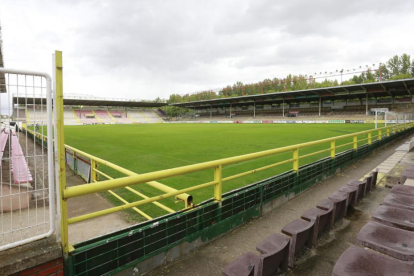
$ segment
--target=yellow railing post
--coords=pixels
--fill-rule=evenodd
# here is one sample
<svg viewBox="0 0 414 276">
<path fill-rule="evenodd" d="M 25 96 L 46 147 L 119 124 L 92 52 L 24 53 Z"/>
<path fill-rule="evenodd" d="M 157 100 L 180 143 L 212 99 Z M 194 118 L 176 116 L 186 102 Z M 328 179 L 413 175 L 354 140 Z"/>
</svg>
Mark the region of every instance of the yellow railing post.
<svg viewBox="0 0 414 276">
<path fill-rule="evenodd" d="M 336 145 L 335 140 L 333 140 L 332 142 L 331 140 L 330 147 L 330 154 L 331 158 L 335 158 L 335 148 L 336 150 L 335 143 Z"/>
<path fill-rule="evenodd" d="M 91 183 L 94 183 L 95 181 L 99 181 L 99 174 L 95 171 L 99 169 L 99 164 L 96 160 L 92 159 L 91 160 Z"/>
<path fill-rule="evenodd" d="M 388 138 L 390 135 L 390 131 L 388 127 L 386 130 L 386 134 Z"/>
<path fill-rule="evenodd" d="M 222 165 L 220 165 L 214 168 L 214 181 L 218 183 L 214 185 L 214 197 L 216 201 L 221 201 L 222 199 Z"/>
<path fill-rule="evenodd" d="M 382 140 L 382 132 L 380 129 L 378 132 L 378 140 Z"/>
<path fill-rule="evenodd" d="M 355 151 L 358 147 L 358 142 L 357 135 L 354 135 L 353 138 L 353 148 Z"/>
<path fill-rule="evenodd" d="M 368 144 L 371 145 L 372 141 L 372 135 L 370 131 L 368 134 Z"/>
<path fill-rule="evenodd" d="M 293 171 L 297 172 L 299 168 L 299 149 L 297 148 L 293 150 Z"/>
<path fill-rule="evenodd" d="M 63 197 L 64 192 L 66 188 L 65 153 L 64 135 L 63 100 L 63 76 L 62 51 L 55 51 L 55 58 L 56 74 L 55 78 L 56 84 L 55 90 L 56 96 L 56 103 L 55 103 L 57 114 L 57 120 L 56 124 L 57 134 L 57 144 L 58 148 L 57 151 L 58 155 L 59 175 L 58 177 L 59 181 L 60 198 L 61 214 L 61 241 L 63 250 L 65 255 L 69 252 L 68 229 L 67 205 L 67 201 Z"/>
</svg>

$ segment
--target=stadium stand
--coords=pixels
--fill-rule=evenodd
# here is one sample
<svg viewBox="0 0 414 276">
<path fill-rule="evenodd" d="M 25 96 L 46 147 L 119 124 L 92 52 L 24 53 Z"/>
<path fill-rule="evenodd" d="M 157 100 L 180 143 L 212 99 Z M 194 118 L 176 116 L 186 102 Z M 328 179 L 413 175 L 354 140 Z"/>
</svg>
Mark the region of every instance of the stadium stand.
<svg viewBox="0 0 414 276">
<path fill-rule="evenodd" d="M 95 115 L 92 110 L 74 110 L 75 113 L 78 118 L 80 119 L 81 123 L 86 124 L 97 124 L 100 122 L 96 119 Z"/>
<path fill-rule="evenodd" d="M 145 110 L 147 109 L 138 110 L 132 109 L 134 110 L 127 110 L 127 116 L 133 121 L 139 123 L 156 123 L 161 122 L 164 120 L 154 111 L 156 110 Z"/>
<path fill-rule="evenodd" d="M 115 121 L 111 115 L 107 110 L 95 110 L 93 111 L 96 117 L 100 123 L 108 124 L 111 123 L 115 122 Z"/>
<path fill-rule="evenodd" d="M 65 107 L 64 110 L 64 118 L 65 124 L 70 125 L 76 125 L 81 123 L 80 119 L 79 118 L 76 114 L 73 109 Z"/>
<path fill-rule="evenodd" d="M 111 109 L 110 113 L 117 123 L 124 123 L 129 124 L 133 123 L 133 121 L 127 117 L 125 111 L 112 111 Z"/>
<path fill-rule="evenodd" d="M 46 110 L 46 106 L 41 107 L 39 106 L 38 106 L 35 108 L 28 107 L 26 112 L 27 116 L 27 123 L 30 124 L 37 124 L 35 123 L 42 124 L 46 124 L 47 118 Z"/>
<path fill-rule="evenodd" d="M 356 204 L 363 199 L 366 193 L 357 194 L 360 188 L 366 188 L 369 184 L 371 189 L 376 185 L 378 170 L 376 170 L 362 181 L 351 180 L 347 186 L 332 194 L 329 198 L 318 203 L 316 207 L 305 212 L 300 219 L 296 219 L 285 225 L 281 231 L 283 234 L 275 233 L 261 242 L 256 248 L 262 255 L 258 256 L 251 252 L 247 252 L 226 266 L 222 270 L 222 275 L 250 275 L 251 269 L 255 268 L 254 275 L 275 275 L 279 270 L 283 272 L 287 271 L 286 260 L 288 268 L 295 269 L 294 260 L 306 250 L 313 247 L 321 236 L 333 228 L 333 222 L 341 221 L 347 214 L 348 205 Z M 338 260 L 332 275 L 342 276 L 349 275 L 412 275 L 413 269 L 412 263 L 399 267 L 399 261 L 392 259 L 391 261 L 372 252 L 365 253 L 364 250 L 352 245 Z M 384 239 L 385 235 L 376 236 L 370 229 L 377 226 L 370 225 L 360 230 L 359 239 L 367 244 L 376 242 L 376 238 L 380 240 Z M 411 260 L 414 254 L 411 250 L 401 249 L 399 245 L 392 243 L 389 255 L 400 255 L 399 259 Z M 397 271 L 402 274 L 358 274 L 358 272 L 369 272 L 376 268 L 372 264 L 378 262 L 387 261 L 393 265 L 391 270 L 385 265 L 380 265 L 378 271 Z M 412 232 L 404 233 L 396 239 L 411 244 Z M 381 229 L 382 233 L 388 234 L 387 229 Z M 355 273 L 348 273 L 356 267 Z M 401 234 L 401 230 L 397 230 L 395 234 Z M 273 256 L 273 262 L 270 262 L 270 256 Z M 398 212 L 409 212 L 404 209 Z M 385 207 L 381 205 L 377 210 Z M 407 219 L 407 215 L 400 220 Z"/>
<path fill-rule="evenodd" d="M 413 241 L 414 237 L 412 224 L 414 200 L 414 187 L 406 185 L 396 185 L 392 189 L 390 194 L 384 198 L 383 203 L 374 212 L 372 216 L 372 221 L 365 224 L 358 233 L 357 239 L 357 243 L 369 249 L 364 249 L 353 245 L 346 250 L 336 262 L 332 275 L 338 276 L 369 275 L 414 275 L 414 246 Z M 375 186 L 376 176 L 372 175 L 372 184 Z"/>
</svg>

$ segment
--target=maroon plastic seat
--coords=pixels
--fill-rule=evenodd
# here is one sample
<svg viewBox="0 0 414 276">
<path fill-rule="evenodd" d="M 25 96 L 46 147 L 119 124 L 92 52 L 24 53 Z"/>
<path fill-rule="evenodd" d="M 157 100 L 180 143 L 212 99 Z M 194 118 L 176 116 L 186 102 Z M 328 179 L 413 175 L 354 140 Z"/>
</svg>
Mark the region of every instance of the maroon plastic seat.
<svg viewBox="0 0 414 276">
<path fill-rule="evenodd" d="M 414 166 L 407 166 L 406 169 L 408 171 L 414 171 Z"/>
<path fill-rule="evenodd" d="M 284 272 L 287 272 L 288 267 L 289 251 L 289 247 L 291 238 L 279 233 L 273 234 L 257 245 L 256 250 L 263 254 L 267 254 L 272 253 L 273 255 L 273 266 L 274 266 Z"/>
<path fill-rule="evenodd" d="M 371 250 L 357 247 L 352 245 L 340 256 L 336 263 L 332 273 L 333 276 L 406 276 L 414 274 L 414 263 L 402 261 L 376 252 Z"/>
<path fill-rule="evenodd" d="M 328 211 L 317 208 L 313 208 L 306 211 L 306 212 L 302 214 L 301 218 L 307 221 L 314 221 L 315 224 L 314 229 L 313 240 L 313 244 L 315 244 L 317 240 L 323 233 L 328 232 L 331 228 L 332 222 L 331 224 L 333 210 Z"/>
<path fill-rule="evenodd" d="M 414 171 L 410 171 L 407 170 L 403 171 L 402 176 L 403 178 L 410 179 L 414 179 Z"/>
<path fill-rule="evenodd" d="M 357 205 L 358 195 L 358 187 L 346 185 L 343 185 L 339 190 L 340 192 L 344 192 L 348 194 L 348 202 L 347 206 L 351 206 L 354 207 Z"/>
<path fill-rule="evenodd" d="M 313 244 L 314 222 L 310 222 L 300 219 L 296 219 L 283 227 L 281 232 L 292 237 L 290 244 L 288 266 L 293 269 L 295 256 L 299 256 L 305 247 L 312 248 Z"/>
<path fill-rule="evenodd" d="M 322 210 L 327 211 L 331 213 L 330 223 L 329 228 L 332 229 L 334 225 L 335 220 L 336 208 L 337 203 L 336 203 L 329 199 L 326 199 L 316 204 L 316 207 Z"/>
<path fill-rule="evenodd" d="M 391 189 L 391 193 L 404 195 L 409 196 L 414 196 L 414 188 L 413 186 L 403 185 L 396 185 Z"/>
<path fill-rule="evenodd" d="M 390 193 L 385 197 L 383 201 L 383 205 L 395 207 L 409 210 L 414 211 L 414 197 L 412 196 L 407 196 L 399 194 Z"/>
<path fill-rule="evenodd" d="M 366 194 L 372 190 L 373 179 L 373 175 L 371 173 L 369 176 L 365 178 L 366 182 L 367 182 L 366 189 Z"/>
<path fill-rule="evenodd" d="M 357 237 L 357 242 L 362 245 L 382 253 L 401 260 L 406 261 L 414 261 L 414 232 L 412 232 L 392 227 L 382 224 L 373 222 L 369 222 L 361 229 Z"/>
<path fill-rule="evenodd" d="M 222 274 L 226 276 L 239 276 L 244 275 L 249 276 L 253 275 L 258 276 L 262 273 L 263 258 L 260 257 L 251 252 L 245 253 L 222 269 Z M 252 273 L 253 270 L 253 274 Z"/>
<path fill-rule="evenodd" d="M 376 187 L 377 183 L 378 175 L 378 171 L 380 170 L 376 169 L 377 170 L 373 171 L 371 175 L 372 175 L 372 180 L 371 187 Z"/>
<path fill-rule="evenodd" d="M 329 196 L 329 199 L 336 203 L 335 218 L 335 222 L 336 222 L 344 218 L 346 214 L 347 210 L 348 202 L 348 197 L 349 199 L 348 193 L 339 191 L 337 191 Z"/>
<path fill-rule="evenodd" d="M 364 181 L 354 180 L 349 181 L 347 184 L 347 185 L 351 186 L 358 187 L 358 199 L 360 200 L 365 197 L 366 191 L 367 182 L 366 179 Z"/>
<path fill-rule="evenodd" d="M 390 226 L 410 231 L 414 231 L 414 211 L 411 211 L 399 208 L 391 207 L 392 206 L 380 205 L 375 211 L 372 216 L 373 220 Z"/>
</svg>

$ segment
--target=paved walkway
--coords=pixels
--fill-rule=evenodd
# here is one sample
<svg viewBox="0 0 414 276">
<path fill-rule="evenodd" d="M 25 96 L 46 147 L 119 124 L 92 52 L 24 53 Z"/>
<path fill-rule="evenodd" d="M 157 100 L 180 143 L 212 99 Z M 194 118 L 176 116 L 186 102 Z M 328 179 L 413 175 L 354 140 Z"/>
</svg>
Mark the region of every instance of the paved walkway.
<svg viewBox="0 0 414 276">
<path fill-rule="evenodd" d="M 158 275 L 190 275 L 194 276 L 203 275 L 221 275 L 221 270 L 225 265 L 244 253 L 250 251 L 258 254 L 255 249 L 258 243 L 273 233 L 278 232 L 289 222 L 300 217 L 305 211 L 315 206 L 317 202 L 327 198 L 331 194 L 352 179 L 359 179 L 378 167 L 382 174 L 383 182 L 387 169 L 389 173 L 391 168 L 406 157 L 406 153 L 396 153 L 395 149 L 410 138 L 406 138 L 381 150 L 344 171 L 327 180 L 322 182 L 275 210 L 238 228 L 201 248 L 195 252 L 179 259 L 174 262 L 153 271 L 149 275 L 153 276 Z M 351 244 L 355 244 L 357 234 L 362 226 L 371 219 L 371 214 L 379 205 L 385 196 L 390 192 L 383 184 L 363 199 L 353 213 L 343 220 L 342 225 L 337 225 L 335 229 L 321 239 L 316 247 L 308 251 L 298 262 L 295 269 L 288 272 L 287 275 L 303 275 L 312 276 L 331 275 L 334 264 L 339 257 Z"/>
</svg>

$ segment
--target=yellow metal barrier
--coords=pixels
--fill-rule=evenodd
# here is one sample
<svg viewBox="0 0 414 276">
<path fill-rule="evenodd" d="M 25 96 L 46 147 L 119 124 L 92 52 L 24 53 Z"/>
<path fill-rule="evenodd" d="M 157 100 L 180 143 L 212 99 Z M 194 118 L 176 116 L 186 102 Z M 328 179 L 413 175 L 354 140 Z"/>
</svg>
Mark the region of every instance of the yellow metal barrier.
<svg viewBox="0 0 414 276">
<path fill-rule="evenodd" d="M 103 191 L 108 191 L 114 189 L 142 183 L 150 183 L 158 180 L 195 172 L 209 169 L 213 169 L 213 181 L 180 190 L 168 191 L 164 194 L 134 202 L 126 202 L 122 205 L 72 218 L 67 220 L 68 224 L 72 224 L 104 215 L 151 203 L 167 198 L 176 196 L 197 190 L 213 186 L 214 190 L 213 197 L 215 201 L 222 201 L 222 187 L 224 182 L 228 181 L 287 163 L 292 163 L 292 168 L 295 172 L 299 170 L 299 161 L 304 158 L 330 151 L 330 158 L 335 158 L 336 150 L 351 145 L 353 149 L 357 149 L 358 142 L 367 140 L 367 144 L 371 144 L 376 137 L 380 141 L 384 130 L 388 136 L 390 132 L 395 132 L 402 128 L 414 127 L 412 123 L 408 123 L 402 125 L 392 126 L 355 133 L 289 146 L 233 157 L 217 160 L 149 173 L 141 174 L 136 174 L 103 160 L 78 150 L 69 146 L 65 146 L 71 150 L 105 165 L 109 164 L 118 171 L 122 172 L 130 176 L 66 188 L 63 192 L 62 202 L 72 198 Z M 223 166 L 247 161 L 287 152 L 292 152 L 292 158 L 259 168 L 224 178 L 222 176 Z M 327 149 L 317 151 L 300 156 L 300 150 L 302 149 L 323 144 L 327 144 Z M 351 138 L 351 142 L 349 142 L 338 145 L 337 141 L 341 140 Z M 357 138 L 361 135 L 366 135 L 367 138 Z M 61 214 L 65 216 L 68 214 Z M 96 170 L 99 173 L 104 174 Z"/>
</svg>

